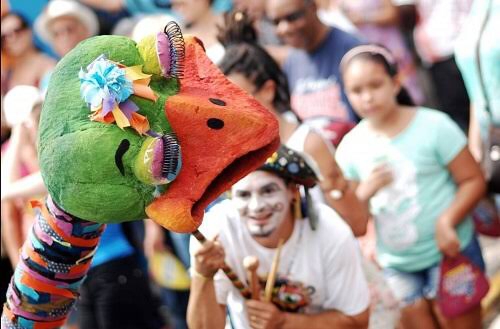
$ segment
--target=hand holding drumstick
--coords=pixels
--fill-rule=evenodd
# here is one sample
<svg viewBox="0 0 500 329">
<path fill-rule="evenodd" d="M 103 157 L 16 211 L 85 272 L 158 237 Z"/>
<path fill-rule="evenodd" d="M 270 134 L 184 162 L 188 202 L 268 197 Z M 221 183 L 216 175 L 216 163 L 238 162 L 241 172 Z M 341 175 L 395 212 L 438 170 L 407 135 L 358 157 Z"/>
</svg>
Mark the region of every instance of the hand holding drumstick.
<svg viewBox="0 0 500 329">
<path fill-rule="evenodd" d="M 251 298 L 254 300 L 260 300 L 260 285 L 258 279 L 257 270 L 259 265 L 259 261 L 257 257 L 253 256 L 248 256 L 243 259 L 243 265 L 247 271 L 247 276 L 249 280 L 249 284 L 251 293 Z"/>
<path fill-rule="evenodd" d="M 228 276 L 232 283 L 240 292 L 246 299 L 250 298 L 251 294 L 249 289 L 239 280 L 237 276 L 230 267 L 226 264 L 223 259 L 217 264 L 217 269 L 222 269 L 224 273 Z M 204 245 L 211 242 L 207 240 L 205 236 L 199 231 L 195 230 L 192 234 L 202 245 Z M 203 276 L 206 276 L 202 273 L 199 273 Z M 215 274 L 216 270 L 211 275 Z M 195 258 L 197 256 L 195 253 Z"/>
</svg>

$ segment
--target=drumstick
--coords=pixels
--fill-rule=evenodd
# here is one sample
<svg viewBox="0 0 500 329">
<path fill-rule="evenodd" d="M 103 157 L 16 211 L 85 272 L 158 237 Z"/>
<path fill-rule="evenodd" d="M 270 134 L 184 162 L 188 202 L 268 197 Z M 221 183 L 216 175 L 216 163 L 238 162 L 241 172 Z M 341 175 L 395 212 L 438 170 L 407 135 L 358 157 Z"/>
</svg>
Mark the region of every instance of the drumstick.
<svg viewBox="0 0 500 329">
<path fill-rule="evenodd" d="M 249 289 L 241 282 L 237 276 L 229 266 L 225 263 L 224 264 L 221 268 L 226 275 L 230 280 L 234 286 L 238 289 L 244 298 L 249 299 L 250 299 L 251 295 L 251 293 Z M 195 230 L 195 231 L 191 233 L 201 244 L 205 243 L 207 240 L 205 236 L 198 230 Z"/>
<path fill-rule="evenodd" d="M 251 293 L 251 298 L 254 300 L 260 300 L 260 287 L 258 279 L 257 270 L 259 265 L 259 261 L 257 257 L 253 256 L 246 256 L 243 260 L 243 265 L 247 271 Z"/>
<path fill-rule="evenodd" d="M 280 239 L 277 247 L 276 252 L 271 265 L 271 269 L 268 275 L 268 276 L 265 288 L 265 301 L 270 302 L 272 301 L 272 293 L 274 286 L 276 278 L 278 267 L 279 265 L 280 255 L 284 240 Z"/>
</svg>

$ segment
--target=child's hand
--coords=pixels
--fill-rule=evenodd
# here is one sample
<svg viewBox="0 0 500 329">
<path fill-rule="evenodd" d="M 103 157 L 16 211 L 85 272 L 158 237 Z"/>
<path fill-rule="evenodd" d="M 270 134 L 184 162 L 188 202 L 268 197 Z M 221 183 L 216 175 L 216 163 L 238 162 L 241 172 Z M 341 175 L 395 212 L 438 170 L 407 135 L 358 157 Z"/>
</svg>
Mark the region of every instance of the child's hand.
<svg viewBox="0 0 500 329">
<path fill-rule="evenodd" d="M 437 223 L 436 230 L 436 237 L 437 245 L 440 251 L 447 256 L 452 257 L 457 256 L 460 251 L 460 242 L 456 233 L 455 228 L 444 220 L 440 219 Z"/>
<path fill-rule="evenodd" d="M 386 164 L 381 164 L 374 168 L 367 179 L 361 182 L 360 183 L 357 189 L 357 193 L 359 198 L 363 200 L 367 200 L 374 196 L 380 189 L 390 184 L 393 180 L 393 174 L 391 168 Z"/>
</svg>

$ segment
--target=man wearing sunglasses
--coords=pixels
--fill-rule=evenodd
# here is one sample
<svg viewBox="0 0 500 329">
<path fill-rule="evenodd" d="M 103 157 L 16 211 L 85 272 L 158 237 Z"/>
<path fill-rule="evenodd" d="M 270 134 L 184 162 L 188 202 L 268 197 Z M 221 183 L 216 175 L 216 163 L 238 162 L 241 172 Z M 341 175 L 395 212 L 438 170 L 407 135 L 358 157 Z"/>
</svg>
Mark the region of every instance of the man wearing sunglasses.
<svg viewBox="0 0 500 329">
<path fill-rule="evenodd" d="M 276 27 L 276 32 L 285 44 L 293 48 L 284 62 L 284 70 L 287 76 L 292 95 L 292 107 L 302 120 L 314 117 L 324 117 L 356 122 L 358 119 L 352 110 L 342 90 L 339 71 L 339 64 L 342 57 L 348 50 L 361 43 L 356 37 L 335 27 L 330 27 L 322 23 L 317 14 L 317 7 L 314 0 L 268 0 L 266 10 L 266 14 Z"/>
</svg>

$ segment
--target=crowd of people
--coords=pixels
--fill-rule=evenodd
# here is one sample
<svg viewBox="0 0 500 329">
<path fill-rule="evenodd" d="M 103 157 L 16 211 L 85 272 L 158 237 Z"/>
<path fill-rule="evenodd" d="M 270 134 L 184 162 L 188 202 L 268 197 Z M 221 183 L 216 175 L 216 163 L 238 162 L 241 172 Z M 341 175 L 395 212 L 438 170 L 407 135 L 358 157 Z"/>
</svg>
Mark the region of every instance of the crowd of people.
<svg viewBox="0 0 500 329">
<path fill-rule="evenodd" d="M 84 39 L 103 34 L 125 35 L 137 41 L 148 33 L 160 32 L 169 20 L 176 20 L 184 32 L 200 38 L 208 56 L 234 84 L 253 97 L 278 118 L 281 147 L 260 168 L 243 178 L 208 207 L 200 231 L 209 239 L 200 244 L 194 235 L 171 233 L 149 220 L 107 226 L 66 328 L 371 328 L 500 328 L 500 240 L 477 228 L 479 219 L 499 225 L 500 197 L 493 188 L 483 160 L 496 152 L 496 162 L 500 157 L 494 134 L 500 125 L 500 73 L 499 0 L 162 0 L 42 0 L 39 6 L 25 6 L 21 0 L 2 0 L 1 36 L 2 162 L 1 222 L 2 226 L 1 292 L 3 300 L 24 239 L 29 235 L 34 216 L 27 201 L 47 195 L 37 162 L 37 128 L 51 74 L 59 61 Z M 459 259 L 491 283 L 489 293 L 469 302 L 458 301 L 445 289 L 445 265 Z M 464 307 L 451 316 L 445 303 Z M 474 277 L 463 284 L 475 285 Z"/>
</svg>

